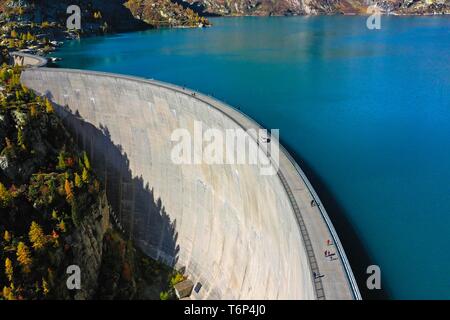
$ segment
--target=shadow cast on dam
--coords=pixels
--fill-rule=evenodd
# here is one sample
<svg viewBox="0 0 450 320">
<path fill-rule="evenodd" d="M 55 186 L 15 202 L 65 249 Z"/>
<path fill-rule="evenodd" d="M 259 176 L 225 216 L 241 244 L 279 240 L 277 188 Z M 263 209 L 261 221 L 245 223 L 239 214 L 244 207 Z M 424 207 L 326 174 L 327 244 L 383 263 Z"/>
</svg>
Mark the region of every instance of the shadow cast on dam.
<svg viewBox="0 0 450 320">
<path fill-rule="evenodd" d="M 114 144 L 112 140 L 107 126 L 102 125 L 98 128 L 84 120 L 77 111 L 72 112 L 67 106 L 55 105 L 55 109 L 75 139 L 77 144 L 88 153 L 95 172 L 105 187 L 108 201 L 112 208 L 112 223 L 131 240 L 146 254 L 152 258 L 162 262 L 172 268 L 177 264 L 180 248 L 177 242 L 176 219 L 172 221 L 166 210 L 161 198 L 156 198 L 153 190 L 148 183 L 145 183 L 142 176 L 133 176 L 128 156 L 123 150 L 121 145 Z M 51 99 L 51 93 L 47 91 L 46 96 Z"/>
</svg>

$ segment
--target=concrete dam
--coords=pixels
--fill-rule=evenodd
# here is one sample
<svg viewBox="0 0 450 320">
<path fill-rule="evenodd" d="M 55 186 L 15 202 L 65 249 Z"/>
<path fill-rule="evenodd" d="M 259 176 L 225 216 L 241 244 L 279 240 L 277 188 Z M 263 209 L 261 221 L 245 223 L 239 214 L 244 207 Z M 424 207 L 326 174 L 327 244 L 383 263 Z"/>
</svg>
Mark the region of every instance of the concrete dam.
<svg viewBox="0 0 450 320">
<path fill-rule="evenodd" d="M 190 299 L 360 299 L 358 288 L 340 241 L 316 193 L 299 167 L 286 151 L 281 147 L 278 175 L 261 175 L 258 166 L 247 164 L 175 164 L 171 159 L 171 152 L 174 144 L 169 137 L 176 128 L 185 128 L 194 136 L 194 121 L 201 121 L 204 127 L 218 129 L 261 128 L 258 124 L 236 110 L 210 97 L 176 86 L 156 81 L 112 74 L 65 69 L 29 68 L 22 73 L 22 83 L 40 94 L 45 95 L 56 104 L 56 110 L 74 133 L 78 144 L 88 152 L 98 175 L 105 185 L 118 224 L 146 254 L 184 272 L 195 283 Z M 323 252 L 328 249 L 334 253 L 334 259 L 325 258 Z M 249 143 L 261 149 L 256 137 L 250 137 Z"/>
</svg>

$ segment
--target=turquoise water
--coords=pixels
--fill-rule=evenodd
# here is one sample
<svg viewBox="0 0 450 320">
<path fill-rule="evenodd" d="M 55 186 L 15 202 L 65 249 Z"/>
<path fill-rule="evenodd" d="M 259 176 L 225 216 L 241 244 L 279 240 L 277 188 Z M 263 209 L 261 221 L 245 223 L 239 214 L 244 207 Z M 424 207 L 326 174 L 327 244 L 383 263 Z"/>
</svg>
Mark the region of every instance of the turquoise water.
<svg viewBox="0 0 450 320">
<path fill-rule="evenodd" d="M 279 128 L 282 141 L 296 156 L 301 166 L 305 167 L 331 215 L 358 278 L 364 279 L 367 262 L 381 267 L 383 290 L 391 298 L 450 298 L 450 78 L 450 17 L 382 17 L 382 29 L 378 31 L 367 30 L 364 17 L 330 17 L 254 18 L 213 18 L 214 27 L 206 29 L 157 30 L 93 38 L 70 42 L 55 55 L 63 58 L 61 66 L 129 74 L 162 80 L 193 88 L 221 99 L 239 108 L 268 128 Z M 372 292 L 365 292 L 366 297 L 376 297 Z"/>
</svg>

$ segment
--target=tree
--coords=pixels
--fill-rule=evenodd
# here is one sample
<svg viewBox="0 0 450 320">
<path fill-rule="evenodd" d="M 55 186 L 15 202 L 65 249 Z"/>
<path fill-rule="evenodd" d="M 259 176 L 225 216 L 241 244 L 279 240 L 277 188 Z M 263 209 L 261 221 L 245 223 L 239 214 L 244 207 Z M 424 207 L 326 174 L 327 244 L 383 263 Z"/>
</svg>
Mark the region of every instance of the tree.
<svg viewBox="0 0 450 320">
<path fill-rule="evenodd" d="M 29 238 L 32 245 L 35 250 L 38 250 L 42 248 L 46 245 L 47 241 L 47 239 L 40 225 L 33 221 L 31 224 L 29 232 Z"/>
<path fill-rule="evenodd" d="M 83 155 L 83 159 L 84 165 L 87 170 L 91 170 L 91 167 L 89 159 L 86 152 L 84 152 Z"/>
<path fill-rule="evenodd" d="M 83 183 L 82 179 L 78 173 L 75 173 L 75 185 L 77 188 L 81 188 Z"/>
<path fill-rule="evenodd" d="M 12 30 L 11 33 L 11 37 L 13 38 L 17 38 L 18 35 L 16 30 Z"/>
<path fill-rule="evenodd" d="M 30 115 L 32 118 L 36 117 L 38 113 L 37 109 L 35 105 L 32 105 L 30 108 Z"/>
<path fill-rule="evenodd" d="M 61 220 L 61 221 L 57 226 L 60 231 L 64 233 L 66 230 L 66 226 L 64 220 Z"/>
<path fill-rule="evenodd" d="M 34 36 L 29 32 L 27 32 L 26 39 L 28 41 L 33 41 L 34 40 Z"/>
<path fill-rule="evenodd" d="M 11 239 L 11 233 L 10 235 L 9 231 L 5 230 L 4 233 L 4 234 L 3 238 L 5 242 L 9 242 Z"/>
<path fill-rule="evenodd" d="M 66 195 L 66 198 L 69 202 L 73 200 L 74 196 L 72 189 L 72 186 L 69 180 L 67 179 L 66 178 L 64 187 Z"/>
<path fill-rule="evenodd" d="M 51 215 L 54 220 L 58 220 L 58 215 L 56 210 L 53 210 L 52 213 L 52 215 Z"/>
<path fill-rule="evenodd" d="M 56 167 L 59 170 L 65 170 L 66 166 L 65 158 L 64 156 L 64 152 L 62 151 L 61 150 L 58 156 L 58 163 Z"/>
<path fill-rule="evenodd" d="M 15 295 L 14 297 L 13 289 L 9 287 L 4 286 L 2 294 L 4 299 L 9 300 L 15 300 Z"/>
<path fill-rule="evenodd" d="M 49 99 L 46 98 L 45 101 L 46 112 L 49 113 L 53 113 L 54 111 L 53 105 L 52 104 Z"/>
<path fill-rule="evenodd" d="M 89 181 L 89 174 L 87 169 L 85 168 L 83 168 L 82 176 L 82 180 L 84 183 L 88 183 Z"/>
<path fill-rule="evenodd" d="M 17 259 L 17 260 L 22 267 L 22 268 L 25 273 L 29 273 L 31 271 L 30 267 L 32 263 L 32 260 L 28 246 L 23 242 L 19 242 L 17 248 L 17 253 L 16 251 Z"/>
<path fill-rule="evenodd" d="M 2 183 L 0 181 L 0 206 L 4 208 L 8 207 L 10 205 L 12 198 L 11 194 L 10 193 Z"/>
<path fill-rule="evenodd" d="M 25 142 L 25 135 L 22 128 L 19 125 L 17 136 L 18 145 L 23 149 L 26 149 Z"/>
<path fill-rule="evenodd" d="M 5 261 L 5 273 L 9 281 L 12 282 L 13 280 L 13 270 L 12 261 L 8 258 L 6 258 Z"/>
<path fill-rule="evenodd" d="M 42 278 L 42 286 L 43 294 L 46 296 L 49 292 L 49 285 L 45 278 Z"/>
</svg>

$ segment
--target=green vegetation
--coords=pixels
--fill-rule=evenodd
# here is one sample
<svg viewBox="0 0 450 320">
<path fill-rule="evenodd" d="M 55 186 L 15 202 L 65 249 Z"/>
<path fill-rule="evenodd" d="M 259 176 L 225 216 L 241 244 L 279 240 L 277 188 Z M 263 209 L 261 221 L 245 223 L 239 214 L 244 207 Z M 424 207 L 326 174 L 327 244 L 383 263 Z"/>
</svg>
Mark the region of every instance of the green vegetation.
<svg viewBox="0 0 450 320">
<path fill-rule="evenodd" d="M 4 65 L 0 70 L 0 187 L 0 299 L 73 299 L 78 292 L 69 291 L 65 285 L 67 266 L 84 264 L 83 269 L 98 275 L 98 282 L 87 284 L 95 289 L 95 293 L 81 298 L 118 299 L 175 299 L 173 286 L 184 279 L 181 274 L 147 257 L 120 233 L 103 222 L 105 218 L 101 203 L 104 191 L 94 172 L 88 155 L 77 148 L 70 134 L 56 114 L 54 106 L 47 98 L 38 96 L 20 83 L 21 68 Z M 97 265 L 92 265 L 92 255 L 101 262 Z M 93 251 L 92 246 L 99 248 Z"/>
</svg>

